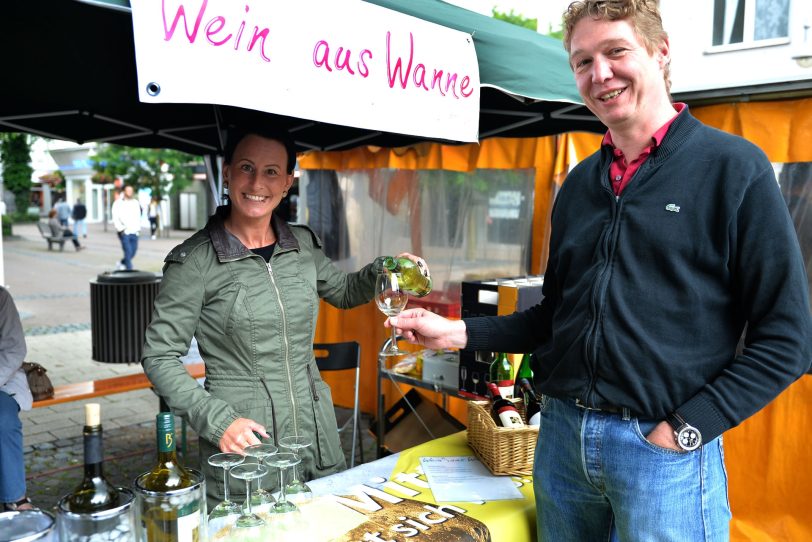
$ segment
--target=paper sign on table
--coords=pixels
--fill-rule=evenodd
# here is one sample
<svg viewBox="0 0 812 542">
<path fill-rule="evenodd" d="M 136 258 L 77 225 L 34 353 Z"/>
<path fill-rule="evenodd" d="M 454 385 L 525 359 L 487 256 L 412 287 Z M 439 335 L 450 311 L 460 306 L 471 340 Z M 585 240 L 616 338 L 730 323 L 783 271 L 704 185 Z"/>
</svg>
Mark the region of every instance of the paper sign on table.
<svg viewBox="0 0 812 542">
<path fill-rule="evenodd" d="M 475 456 L 460 456 L 458 457 L 420 457 L 420 463 L 436 502 L 463 502 L 524 499 L 523 495 L 516 487 L 510 477 L 498 476 L 493 475 Z"/>
</svg>

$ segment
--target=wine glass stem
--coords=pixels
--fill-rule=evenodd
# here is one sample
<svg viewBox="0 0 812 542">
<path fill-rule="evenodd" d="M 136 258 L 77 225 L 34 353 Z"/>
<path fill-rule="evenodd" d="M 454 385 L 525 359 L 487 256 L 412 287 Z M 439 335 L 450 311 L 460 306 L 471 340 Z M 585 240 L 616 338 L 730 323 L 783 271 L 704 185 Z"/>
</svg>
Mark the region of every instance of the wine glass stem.
<svg viewBox="0 0 812 542">
<path fill-rule="evenodd" d="M 262 483 L 261 485 L 262 478 L 260 477 L 257 482 L 257 491 L 261 493 L 262 487 Z M 260 466 L 264 466 L 264 458 L 262 457 L 258 457 L 257 459 Z"/>
<path fill-rule="evenodd" d="M 224 477 L 224 502 L 229 502 L 228 478 L 228 473 L 230 469 L 227 465 L 223 467 Z"/>
<path fill-rule="evenodd" d="M 396 331 L 394 327 L 391 327 L 391 336 L 392 334 L 391 341 L 391 349 L 393 350 L 397 350 L 398 348 L 397 346 Z"/>
<path fill-rule="evenodd" d="M 252 515 L 251 491 L 251 482 L 250 478 L 246 478 L 246 498 L 248 513 L 249 516 Z"/>
<path fill-rule="evenodd" d="M 286 502 L 286 495 L 284 479 L 284 473 L 285 467 L 280 467 L 279 471 L 280 491 L 280 498 L 279 502 L 282 503 Z"/>
</svg>

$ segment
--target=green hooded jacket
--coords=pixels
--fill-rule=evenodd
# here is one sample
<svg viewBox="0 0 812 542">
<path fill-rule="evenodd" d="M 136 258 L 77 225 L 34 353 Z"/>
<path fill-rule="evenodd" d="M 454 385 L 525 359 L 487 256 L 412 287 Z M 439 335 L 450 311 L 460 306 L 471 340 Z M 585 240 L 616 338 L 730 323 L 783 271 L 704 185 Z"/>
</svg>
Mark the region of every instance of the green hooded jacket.
<svg viewBox="0 0 812 542">
<path fill-rule="evenodd" d="M 338 308 L 351 308 L 373 299 L 375 278 L 382 267 L 382 257 L 355 273 L 344 273 L 323 252 L 318 237 L 306 226 L 288 224 L 274 215 L 271 222 L 278 241 L 269 263 L 249 250 L 223 226 L 230 209 L 221 206 L 203 229 L 172 250 L 166 257 L 160 291 L 154 303 L 154 313 L 146 334 L 142 365 L 154 388 L 176 414 L 185 417 L 200 437 L 201 469 L 206 476 L 208 500 L 223 499 L 223 471 L 208 465 L 206 458 L 219 451 L 218 442 L 231 423 L 241 416 L 263 424 L 277 446 L 283 436 L 298 435 L 310 436 L 314 445 L 301 451 L 303 459 L 299 469 L 306 479 L 324 476 L 345 469 L 345 461 L 340 444 L 330 390 L 320 377 L 312 351 L 320 297 Z M 193 335 L 206 366 L 205 384 L 203 388 L 187 373 L 179 358 L 187 353 Z M 244 495 L 244 485 L 232 480 L 228 488 L 237 496 Z M 263 488 L 274 488 L 278 483 L 274 474 L 263 481 Z"/>
</svg>

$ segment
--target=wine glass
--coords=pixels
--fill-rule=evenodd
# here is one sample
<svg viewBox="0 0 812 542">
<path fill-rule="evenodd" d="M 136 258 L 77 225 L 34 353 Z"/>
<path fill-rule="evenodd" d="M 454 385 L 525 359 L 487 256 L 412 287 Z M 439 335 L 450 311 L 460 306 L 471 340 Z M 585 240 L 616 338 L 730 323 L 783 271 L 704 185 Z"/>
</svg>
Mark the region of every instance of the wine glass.
<svg viewBox="0 0 812 542">
<path fill-rule="evenodd" d="M 241 506 L 235 502 L 229 500 L 228 483 L 228 475 L 230 469 L 243 463 L 245 459 L 243 455 L 236 453 L 217 453 L 212 455 L 208 459 L 208 463 L 213 466 L 222 468 L 224 473 L 224 500 L 215 506 L 209 515 L 210 519 L 218 518 L 241 513 Z"/>
<path fill-rule="evenodd" d="M 271 444 L 261 443 L 254 445 L 248 446 L 242 451 L 248 456 L 255 457 L 260 465 L 264 465 L 264 459 L 278 452 L 278 448 Z M 276 501 L 271 492 L 267 491 L 261 487 L 261 480 L 259 480 L 257 489 L 251 495 L 252 504 L 258 506 L 273 505 Z"/>
<path fill-rule="evenodd" d="M 475 371 L 472 371 L 471 378 L 471 380 L 473 384 L 473 390 L 472 390 L 474 394 L 478 394 L 478 385 L 480 381 L 480 377 L 479 372 Z"/>
<path fill-rule="evenodd" d="M 465 384 L 467 379 L 468 373 L 467 367 L 463 365 L 464 366 L 460 366 L 460 373 L 461 379 L 460 390 L 462 391 L 466 391 L 465 388 Z"/>
<path fill-rule="evenodd" d="M 271 506 L 271 512 L 276 513 L 296 512 L 299 508 L 292 502 L 287 500 L 285 479 L 284 478 L 284 473 L 287 468 L 294 466 L 301 462 L 300 457 L 292 453 L 278 453 L 266 458 L 268 465 L 275 467 L 279 469 L 279 484 L 280 490 L 279 497 L 276 503 Z"/>
<path fill-rule="evenodd" d="M 376 284 L 376 295 L 375 300 L 378 307 L 386 316 L 390 317 L 397 316 L 403 309 L 406 305 L 408 299 L 408 295 L 401 287 L 402 281 L 400 273 L 385 271 L 377 275 Z M 392 356 L 404 354 L 404 352 L 397 347 L 397 337 L 394 325 L 391 329 L 392 338 L 389 346 L 379 353 L 381 355 L 388 356 Z"/>
<path fill-rule="evenodd" d="M 303 480 L 300 480 L 297 472 L 298 468 L 294 465 L 293 470 L 293 479 L 287 485 L 285 489 L 286 494 L 294 504 L 301 505 L 310 501 L 313 497 L 312 491 Z M 311 446 L 312 442 L 310 438 L 305 436 L 290 436 L 282 438 L 279 442 L 280 446 L 284 448 L 289 449 L 295 454 L 300 457 L 298 450 Z"/>
<path fill-rule="evenodd" d="M 239 529 L 244 528 L 257 527 L 265 524 L 264 520 L 257 515 L 253 513 L 251 500 L 251 481 L 262 477 L 268 474 L 269 470 L 267 466 L 257 463 L 244 463 L 231 469 L 231 475 L 236 478 L 245 480 L 246 484 L 246 506 L 242 509 L 241 514 L 234 523 L 234 527 Z"/>
</svg>

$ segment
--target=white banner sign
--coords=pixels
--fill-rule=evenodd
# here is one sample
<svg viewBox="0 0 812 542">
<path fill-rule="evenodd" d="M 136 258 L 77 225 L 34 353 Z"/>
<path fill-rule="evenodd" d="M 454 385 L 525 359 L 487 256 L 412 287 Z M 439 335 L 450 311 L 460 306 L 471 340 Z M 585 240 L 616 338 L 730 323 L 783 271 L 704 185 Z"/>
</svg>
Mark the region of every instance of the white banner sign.
<svg viewBox="0 0 812 542">
<path fill-rule="evenodd" d="M 480 91 L 478 66 L 472 38 L 467 34 L 358 0 L 131 0 L 140 100 L 147 103 L 208 103 L 230 105 L 322 122 L 383 131 L 466 142 L 477 141 Z"/>
</svg>

